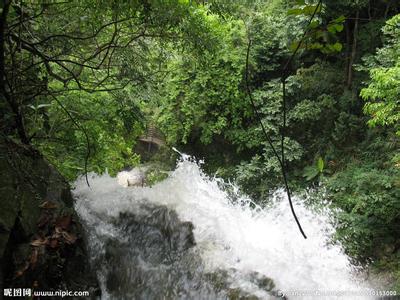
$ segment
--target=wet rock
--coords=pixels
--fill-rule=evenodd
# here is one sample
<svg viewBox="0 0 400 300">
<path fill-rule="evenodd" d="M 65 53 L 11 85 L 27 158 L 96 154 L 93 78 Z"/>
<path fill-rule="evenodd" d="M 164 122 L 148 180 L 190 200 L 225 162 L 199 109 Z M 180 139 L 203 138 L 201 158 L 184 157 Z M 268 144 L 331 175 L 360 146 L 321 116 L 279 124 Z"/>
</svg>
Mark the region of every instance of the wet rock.
<svg viewBox="0 0 400 300">
<path fill-rule="evenodd" d="M 250 281 L 254 283 L 260 288 L 266 291 L 273 291 L 273 290 L 275 287 L 273 280 L 257 272 L 253 272 L 249 275 L 250 277 Z"/>
<path fill-rule="evenodd" d="M 98 292 L 97 280 L 90 269 L 86 253 L 86 247 L 83 240 L 83 230 L 73 210 L 73 201 L 68 184 L 60 174 L 33 148 L 16 144 L 5 137 L 0 135 L 0 208 L 0 249 L 1 265 L 0 276 L 2 287 L 15 287 L 30 288 L 35 286 L 39 289 L 52 289 L 89 290 L 93 296 Z M 72 218 L 67 227 L 66 221 L 62 224 L 57 223 L 62 215 Z"/>
<path fill-rule="evenodd" d="M 236 289 L 229 289 L 228 294 L 227 292 L 228 299 L 233 300 L 260 300 L 260 298 L 254 295 L 252 295 L 238 288 L 234 288 Z"/>
<path fill-rule="evenodd" d="M 129 171 L 122 171 L 117 174 L 117 179 L 119 184 L 124 187 L 144 186 L 146 182 L 145 178 L 146 178 L 144 170 L 137 169 L 133 169 Z"/>
<path fill-rule="evenodd" d="M 114 223 L 117 227 L 122 228 L 129 233 L 129 239 L 137 243 L 144 253 L 148 253 L 152 255 L 156 254 L 165 259 L 164 254 L 171 252 L 179 252 L 187 249 L 195 245 L 195 241 L 193 233 L 193 224 L 189 222 L 184 222 L 180 221 L 176 213 L 165 206 L 158 206 L 147 203 L 143 203 L 140 208 L 142 212 L 136 215 L 129 213 L 121 213 L 119 217 Z"/>
<path fill-rule="evenodd" d="M 226 291 L 226 297 L 231 300 L 252 300 L 263 299 L 254 294 L 248 292 L 238 287 L 232 288 L 231 285 L 234 280 L 232 279 L 240 272 L 233 268 L 225 270 L 220 269 L 214 272 L 206 274 L 207 280 L 211 283 L 213 287 L 219 291 Z M 250 282 L 254 283 L 256 287 L 264 291 L 268 295 L 268 299 L 282 299 L 275 290 L 275 285 L 273 280 L 257 272 L 252 272 L 246 275 Z"/>
<path fill-rule="evenodd" d="M 165 299 L 195 299 L 199 298 L 208 299 L 226 299 L 226 292 L 217 292 L 209 282 L 203 278 L 205 272 L 201 259 L 195 248 L 195 242 L 192 223 L 181 221 L 173 210 L 161 205 L 156 205 L 143 201 L 135 213 L 131 212 L 122 213 L 110 220 L 113 228 L 103 236 L 104 231 L 99 231 L 95 245 L 101 245 L 102 252 L 98 252 L 93 262 L 94 265 L 99 266 L 100 277 L 104 278 L 103 286 L 112 299 L 157 299 L 161 297 Z"/>
<path fill-rule="evenodd" d="M 95 257 L 93 264 L 99 267 L 98 274 L 103 279 L 102 286 L 111 299 L 157 299 L 161 297 L 167 299 L 225 299 L 238 300 L 277 299 L 273 281 L 260 273 L 254 272 L 246 274 L 235 269 L 220 269 L 213 272 L 207 271 L 197 248 L 193 232 L 195 226 L 190 222 L 181 221 L 174 210 L 164 205 L 157 205 L 143 199 L 135 202 L 130 211 L 126 211 L 116 216 L 107 216 L 101 213 L 93 215 L 91 220 L 96 228 L 103 228 L 99 230 L 88 229 L 96 234 L 92 248 Z M 252 289 L 255 293 L 237 287 L 234 283 L 236 278 L 244 276 L 245 281 L 254 285 Z"/>
</svg>

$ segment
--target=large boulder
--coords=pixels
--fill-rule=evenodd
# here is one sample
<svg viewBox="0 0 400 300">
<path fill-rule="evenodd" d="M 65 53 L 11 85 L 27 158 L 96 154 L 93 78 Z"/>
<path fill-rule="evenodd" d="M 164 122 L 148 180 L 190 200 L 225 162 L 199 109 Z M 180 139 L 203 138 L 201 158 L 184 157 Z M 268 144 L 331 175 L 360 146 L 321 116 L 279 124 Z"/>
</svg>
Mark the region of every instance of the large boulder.
<svg viewBox="0 0 400 300">
<path fill-rule="evenodd" d="M 90 268 L 83 236 L 83 230 L 73 209 L 73 200 L 68 183 L 64 179 L 36 150 L 31 147 L 20 145 L 5 137 L 0 135 L 0 270 L 1 289 L 14 287 L 29 288 L 35 288 L 39 290 L 84 290 L 89 291 L 93 299 L 99 292 L 96 278 Z"/>
</svg>

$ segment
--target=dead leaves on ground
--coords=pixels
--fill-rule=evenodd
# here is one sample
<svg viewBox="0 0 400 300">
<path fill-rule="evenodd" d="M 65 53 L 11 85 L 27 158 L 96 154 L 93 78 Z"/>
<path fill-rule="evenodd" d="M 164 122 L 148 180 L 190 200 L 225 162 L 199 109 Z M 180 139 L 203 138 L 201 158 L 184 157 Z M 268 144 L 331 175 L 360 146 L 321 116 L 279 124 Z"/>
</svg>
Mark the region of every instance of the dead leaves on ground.
<svg viewBox="0 0 400 300">
<path fill-rule="evenodd" d="M 15 272 L 14 279 L 15 279 L 22 276 L 28 269 L 30 265 L 30 263 L 28 262 L 26 262 L 23 267 Z"/>
<path fill-rule="evenodd" d="M 71 214 L 57 216 L 57 212 L 58 204 L 52 201 L 46 200 L 38 206 L 43 210 L 37 223 L 38 231 L 38 235 L 29 243 L 32 248 L 30 255 L 18 270 L 15 272 L 14 279 L 23 276 L 26 272 L 29 269 L 33 270 L 38 263 L 39 258 L 47 252 L 45 250 L 56 251 L 52 253 L 59 253 L 63 251 L 65 245 L 72 245 L 76 243 L 77 239 L 76 234 L 72 233 L 74 229 L 73 225 L 74 221 Z"/>
<path fill-rule="evenodd" d="M 65 243 L 68 244 L 73 244 L 76 242 L 77 238 L 75 234 L 65 231 L 58 227 L 55 227 L 55 232 L 51 235 L 45 238 L 38 238 L 34 240 L 29 244 L 34 247 L 48 246 L 53 249 L 60 247 Z"/>
<path fill-rule="evenodd" d="M 51 201 L 46 201 L 39 205 L 40 208 L 47 209 L 56 209 L 58 207 L 57 204 Z"/>
<path fill-rule="evenodd" d="M 43 238 L 41 237 L 39 238 L 34 240 L 29 244 L 32 246 L 37 247 L 45 245 L 48 243 L 48 239 L 47 238 Z"/>
<path fill-rule="evenodd" d="M 33 268 L 35 267 L 38 260 L 38 254 L 39 252 L 37 248 L 34 248 L 31 254 L 29 262 L 31 267 Z"/>
<path fill-rule="evenodd" d="M 50 228 L 50 233 L 44 238 L 38 238 L 31 242 L 31 245 L 35 247 L 46 245 L 53 249 L 57 248 L 64 244 L 74 244 L 77 239 L 76 235 L 70 232 L 71 226 L 73 222 L 72 217 L 70 214 L 59 216 L 55 219 L 54 214 L 47 210 L 56 209 L 58 206 L 57 204 L 51 201 L 45 201 L 38 206 L 46 210 L 46 211 L 43 212 L 37 224 L 38 228 L 43 229 Z"/>
<path fill-rule="evenodd" d="M 48 244 L 50 248 L 55 249 L 53 248 L 57 248 L 59 247 L 59 243 L 57 239 L 50 239 L 49 243 Z"/>
<path fill-rule="evenodd" d="M 48 214 L 42 214 L 37 224 L 38 228 L 40 228 L 40 229 L 46 226 L 52 219 L 53 218 L 52 215 Z"/>
<path fill-rule="evenodd" d="M 35 240 L 31 241 L 30 245 L 34 247 L 47 246 L 53 249 L 57 248 L 65 243 L 70 244 L 74 244 L 77 239 L 76 235 L 70 232 L 69 231 L 71 227 L 72 222 L 72 215 L 66 215 L 58 217 L 54 222 L 52 217 L 48 215 L 43 215 L 40 219 L 38 223 L 38 227 L 42 228 L 48 225 L 51 229 L 50 233 L 43 237 L 36 238 Z"/>
<path fill-rule="evenodd" d="M 63 231 L 62 234 L 63 237 L 66 242 L 66 243 L 70 244 L 74 244 L 76 242 L 77 238 L 75 235 L 67 232 Z"/>
<path fill-rule="evenodd" d="M 14 279 L 15 279 L 24 275 L 25 273 L 29 268 L 34 269 L 38 260 L 39 252 L 37 247 L 34 247 L 28 260 L 26 261 L 25 262 L 22 268 L 21 268 L 15 272 Z"/>
<path fill-rule="evenodd" d="M 65 215 L 65 216 L 58 217 L 55 223 L 56 227 L 57 229 L 57 227 L 61 228 L 65 230 L 69 229 L 70 225 L 71 225 L 72 219 L 71 215 Z"/>
<path fill-rule="evenodd" d="M 66 231 L 63 228 L 59 227 L 55 227 L 55 231 L 51 237 L 54 241 L 54 239 L 58 241 L 59 242 L 65 242 L 68 244 L 74 244 L 77 239 L 77 237 L 73 234 Z"/>
</svg>

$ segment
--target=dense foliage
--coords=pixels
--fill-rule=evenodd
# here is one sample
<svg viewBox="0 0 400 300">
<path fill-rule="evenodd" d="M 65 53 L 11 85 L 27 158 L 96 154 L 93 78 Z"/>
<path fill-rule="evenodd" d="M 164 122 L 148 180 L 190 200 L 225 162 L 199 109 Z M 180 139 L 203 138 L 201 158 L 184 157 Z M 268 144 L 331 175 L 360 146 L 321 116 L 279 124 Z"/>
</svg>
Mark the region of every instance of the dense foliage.
<svg viewBox="0 0 400 300">
<path fill-rule="evenodd" d="M 278 150 L 284 133 L 284 149 L 291 186 L 300 188 L 323 185 L 327 189 L 333 205 L 340 208 L 337 238 L 343 243 L 348 253 L 361 263 L 374 261 L 376 267 L 389 272 L 400 289 L 400 157 L 399 153 L 400 117 L 400 4 L 395 1 L 378 0 L 349 1 L 262 0 L 174 1 L 132 0 L 126 1 L 33 2 L 25 3 L 8 0 L 2 4 L 0 30 L 0 73 L 6 75 L 1 79 L 0 126 L 2 133 L 26 144 L 34 144 L 70 181 L 86 171 L 103 172 L 108 169 L 111 173 L 140 162 L 140 155 L 134 151 L 135 143 L 148 124 L 155 124 L 164 134 L 168 145 L 177 147 L 206 160 L 206 170 L 236 181 L 249 194 L 260 202 L 266 201 L 269 191 L 282 184 L 280 166 L 264 136 L 249 100 L 249 90 L 268 135 Z M 286 125 L 283 129 L 282 76 L 286 77 Z M 249 59 L 245 60 L 249 44 Z"/>
<path fill-rule="evenodd" d="M 93 1 L 53 3 L 38 1 L 26 3 L 18 1 L 4 1 L 2 11 L 0 72 L 7 75 L 0 84 L 2 93 L 1 112 L 1 129 L 8 135 L 15 135 L 25 144 L 33 143 L 71 180 L 85 169 L 103 173 L 106 168 L 113 173 L 128 165 L 134 165 L 139 160 L 132 150 L 134 142 L 143 130 L 143 119 L 139 107 L 138 95 L 145 95 L 152 81 L 164 75 L 164 62 L 170 54 L 165 51 L 166 45 L 172 45 L 181 51 L 201 52 L 211 50 L 215 36 L 212 32 L 212 18 L 207 15 L 205 9 L 185 1 L 169 1 L 165 2 L 129 1 L 125 2 Z"/>
<path fill-rule="evenodd" d="M 399 60 L 400 54 L 400 29 L 398 25 L 400 22 L 400 15 L 396 15 L 386 23 L 382 30 L 385 36 L 384 44 L 373 57 L 366 57 L 366 63 L 371 79 L 369 86 L 361 90 L 361 96 L 368 101 L 364 108 L 366 113 L 371 114 L 372 118 L 368 121 L 371 126 L 380 125 L 386 126 L 386 125 L 395 127 L 399 136 L 400 134 L 399 128 L 400 120 L 399 100 L 400 92 L 399 88 L 400 80 L 400 64 Z"/>
</svg>

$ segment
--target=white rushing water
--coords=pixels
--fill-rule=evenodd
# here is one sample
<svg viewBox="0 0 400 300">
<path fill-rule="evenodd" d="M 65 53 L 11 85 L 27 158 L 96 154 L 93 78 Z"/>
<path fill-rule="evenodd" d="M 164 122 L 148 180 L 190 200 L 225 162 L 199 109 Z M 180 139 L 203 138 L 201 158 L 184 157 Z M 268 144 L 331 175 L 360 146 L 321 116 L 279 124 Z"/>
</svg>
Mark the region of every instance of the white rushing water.
<svg viewBox="0 0 400 300">
<path fill-rule="evenodd" d="M 176 212 L 180 220 L 193 223 L 194 227 L 193 231 L 196 244 L 195 248 L 207 272 L 218 270 L 236 270 L 230 283 L 232 288 L 239 288 L 265 299 L 266 294 L 249 281 L 246 274 L 257 272 L 274 280 L 276 289 L 288 293 L 288 299 L 299 298 L 290 296 L 290 292 L 296 291 L 325 293 L 329 291 L 334 293 L 347 292 L 345 299 L 355 299 L 349 292 L 366 288 L 367 284 L 358 279 L 357 273 L 340 246 L 331 244 L 330 237 L 336 228 L 332 225 L 328 208 L 316 212 L 306 206 L 300 198 L 294 196 L 294 207 L 308 237 L 306 241 L 300 234 L 291 214 L 285 193 L 281 190 L 276 191 L 271 199 L 272 206 L 264 210 L 256 206 L 247 197 L 239 196 L 233 200 L 221 187 L 220 180 L 205 176 L 198 165 L 187 157 L 178 163 L 176 170 L 165 180 L 151 187 L 131 187 L 125 188 L 118 184 L 117 179 L 107 175 L 95 176 L 90 180 L 91 188 L 87 187 L 83 179 L 76 181 L 74 194 L 77 199 L 76 208 L 79 215 L 89 227 L 89 236 L 106 232 L 110 236 L 119 235 L 108 223 L 109 218 L 118 217 L 119 213 L 130 212 L 137 213 L 139 199 L 158 205 L 163 205 Z M 317 299 L 338 299 L 333 296 L 321 297 L 322 293 Z"/>
</svg>

